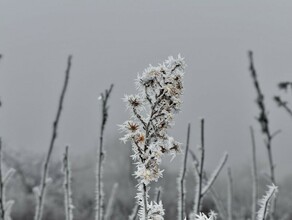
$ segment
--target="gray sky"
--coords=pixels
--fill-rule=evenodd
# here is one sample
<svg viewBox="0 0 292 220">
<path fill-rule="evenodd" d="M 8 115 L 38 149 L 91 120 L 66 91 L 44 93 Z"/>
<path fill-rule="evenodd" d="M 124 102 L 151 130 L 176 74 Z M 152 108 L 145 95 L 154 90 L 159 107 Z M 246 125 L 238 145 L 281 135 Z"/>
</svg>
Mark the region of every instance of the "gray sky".
<svg viewBox="0 0 292 220">
<path fill-rule="evenodd" d="M 259 127 L 254 118 L 259 113 L 254 103 L 255 93 L 248 69 L 247 50 L 252 49 L 255 54 L 255 62 L 262 88 L 266 96 L 266 103 L 271 118 L 271 130 L 283 129 L 282 133 L 274 141 L 275 162 L 281 175 L 287 175 L 291 165 L 292 121 L 284 111 L 276 107 L 272 100 L 272 96 L 278 93 L 276 85 L 280 80 L 292 80 L 292 58 L 291 1 L 198 1 L 192 0 L 184 1 L 164 0 L 132 1 L 128 0 L 118 1 L 56 1 L 21 1 L 1 0 L 0 5 L 0 51 L 4 56 L 0 63 L 0 93 L 3 104 L 0 114 L 0 132 L 7 148 L 22 149 L 28 151 L 43 152 L 47 150 L 51 133 L 51 125 L 56 112 L 59 95 L 63 81 L 67 55 L 73 53 L 73 63 L 70 82 L 60 126 L 57 148 L 61 151 L 67 142 L 71 145 L 75 154 L 93 151 L 97 144 L 100 120 L 99 93 L 113 83 L 115 84 L 110 111 L 110 118 L 107 130 L 107 138 L 118 137 L 117 126 L 127 119 L 128 115 L 121 100 L 124 94 L 130 94 L 135 92 L 134 80 L 137 74 L 150 64 L 161 63 L 167 56 L 181 53 L 185 58 L 188 66 L 185 77 L 185 95 L 181 113 L 176 118 L 176 125 L 171 133 L 181 142 L 185 142 L 187 122 L 192 122 L 192 141 L 193 147 L 198 144 L 200 116 L 206 117 L 206 133 L 207 161 L 209 168 L 213 167 L 225 150 L 230 152 L 230 163 L 238 167 L 250 162 L 250 139 L 248 127 L 252 124 L 256 131 L 259 156 L 265 164 L 266 155 Z M 124 147 L 121 143 L 119 146 L 109 146 L 120 150 Z"/>
</svg>

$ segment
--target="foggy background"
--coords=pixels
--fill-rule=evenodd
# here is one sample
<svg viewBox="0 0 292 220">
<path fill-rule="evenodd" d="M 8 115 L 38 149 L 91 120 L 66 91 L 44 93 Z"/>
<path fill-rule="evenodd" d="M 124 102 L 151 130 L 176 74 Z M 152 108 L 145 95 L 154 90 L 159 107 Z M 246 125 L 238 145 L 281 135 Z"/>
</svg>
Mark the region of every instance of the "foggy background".
<svg viewBox="0 0 292 220">
<path fill-rule="evenodd" d="M 180 52 L 185 59 L 187 66 L 184 83 L 185 88 L 181 113 L 175 117 L 176 124 L 170 133 L 180 142 L 185 143 L 188 122 L 192 123 L 191 148 L 195 148 L 199 142 L 199 117 L 206 117 L 206 169 L 214 168 L 225 151 L 230 152 L 229 163 L 235 169 L 249 165 L 251 158 L 251 144 L 248 126 L 253 125 L 256 132 L 256 139 L 259 162 L 263 166 L 267 165 L 267 157 L 259 125 L 255 119 L 259 111 L 254 102 L 256 95 L 248 68 L 247 50 L 254 50 L 255 64 L 269 113 L 271 130 L 283 130 L 273 141 L 274 160 L 276 164 L 276 175 L 281 178 L 290 175 L 291 164 L 292 122 L 288 115 L 273 102 L 272 97 L 278 94 L 277 82 L 291 79 L 292 63 L 291 1 L 200 1 L 190 0 L 186 1 L 164 0 L 132 1 L 128 0 L 118 1 L 56 1 L 21 1 L 1 0 L 0 5 L 0 53 L 4 55 L 0 63 L 0 95 L 3 105 L 0 110 L 0 133 L 6 149 L 13 149 L 43 155 L 47 150 L 52 130 L 52 123 L 55 116 L 59 96 L 63 82 L 67 56 L 72 53 L 73 60 L 69 85 L 65 100 L 54 154 L 56 158 L 60 158 L 66 144 L 70 144 L 73 158 L 72 163 L 78 163 L 96 152 L 101 119 L 100 103 L 97 96 L 113 82 L 115 85 L 110 102 L 110 114 L 105 133 L 105 146 L 108 153 L 107 162 L 109 167 L 116 169 L 113 161 L 129 151 L 129 147 L 118 140 L 122 135 L 118 130 L 117 124 L 122 123 L 130 117 L 121 98 L 126 94 L 136 93 L 134 80 L 149 64 L 156 65 L 163 62 L 169 55 L 177 56 Z M 180 158 L 171 164 L 179 163 Z M 291 94 L 286 97 L 291 100 Z"/>
</svg>

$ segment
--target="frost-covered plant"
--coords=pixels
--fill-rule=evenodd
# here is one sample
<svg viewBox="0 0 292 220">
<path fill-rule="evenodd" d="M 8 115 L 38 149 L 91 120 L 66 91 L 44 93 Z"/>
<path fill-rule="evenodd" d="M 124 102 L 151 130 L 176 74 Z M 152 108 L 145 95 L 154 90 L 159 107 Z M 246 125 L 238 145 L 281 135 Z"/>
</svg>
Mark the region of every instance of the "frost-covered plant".
<svg viewBox="0 0 292 220">
<path fill-rule="evenodd" d="M 134 174 L 138 181 L 138 192 L 136 198 L 140 207 L 138 215 L 141 220 L 159 219 L 163 219 L 164 214 L 164 210 L 161 202 L 148 202 L 148 198 L 149 184 L 154 181 L 158 181 L 164 171 L 159 168 L 162 156 L 169 153 L 175 156 L 180 150 L 181 144 L 168 135 L 167 131 L 172 125 L 174 114 L 180 110 L 181 98 L 183 91 L 183 78 L 185 67 L 185 61 L 179 54 L 178 58 L 169 57 L 165 62 L 156 67 L 150 66 L 137 78 L 137 83 L 138 94 L 125 96 L 124 100 L 131 112 L 131 119 L 123 123 L 120 127 L 125 134 L 123 138 L 121 138 L 124 142 L 131 141 L 133 152 L 132 158 L 136 165 L 136 170 Z"/>
<path fill-rule="evenodd" d="M 259 202 L 260 208 L 258 212 L 257 219 L 258 220 L 265 220 L 269 212 L 270 206 L 273 201 L 275 198 L 278 191 L 278 187 L 273 184 L 270 186 L 268 186 L 268 189 L 266 193 L 263 197 Z"/>
</svg>

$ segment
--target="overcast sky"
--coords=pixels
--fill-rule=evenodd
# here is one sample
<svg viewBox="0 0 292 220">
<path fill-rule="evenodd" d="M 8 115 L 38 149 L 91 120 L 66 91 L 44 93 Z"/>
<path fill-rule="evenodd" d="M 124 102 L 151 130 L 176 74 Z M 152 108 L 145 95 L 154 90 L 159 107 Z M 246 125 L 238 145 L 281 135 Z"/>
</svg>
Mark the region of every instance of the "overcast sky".
<svg viewBox="0 0 292 220">
<path fill-rule="evenodd" d="M 230 152 L 230 163 L 238 167 L 249 163 L 251 156 L 249 126 L 253 125 L 256 131 L 258 154 L 264 164 L 267 160 L 260 129 L 255 120 L 258 110 L 254 104 L 255 93 L 248 69 L 247 51 L 251 49 L 255 54 L 255 63 L 261 86 L 266 96 L 266 103 L 271 121 L 271 131 L 281 129 L 282 133 L 273 141 L 277 174 L 287 175 L 291 167 L 292 141 L 292 120 L 283 110 L 276 107 L 272 100 L 273 95 L 279 93 L 276 86 L 279 81 L 292 79 L 292 31 L 291 27 L 292 15 L 292 1 L 199 1 L 191 0 L 185 1 L 165 0 L 129 1 L 96 1 L 82 0 L 21 1 L 1 0 L 0 5 L 0 51 L 4 56 L 0 63 L 0 96 L 3 103 L 0 113 L 0 133 L 7 148 L 36 152 L 45 152 L 49 144 L 52 122 L 55 116 L 59 95 L 63 82 L 67 56 L 73 53 L 73 62 L 69 87 L 61 120 L 56 152 L 62 151 L 65 144 L 70 144 L 75 155 L 91 152 L 97 147 L 100 118 L 99 94 L 113 82 L 115 86 L 110 104 L 110 118 L 106 131 L 107 140 L 121 136 L 116 127 L 129 117 L 121 98 L 126 94 L 135 93 L 134 80 L 138 72 L 142 72 L 149 64 L 156 65 L 171 55 L 183 54 L 188 65 L 185 76 L 185 91 L 182 112 L 176 118 L 176 124 L 171 133 L 181 142 L 185 142 L 187 123 L 191 122 L 193 127 L 191 142 L 193 148 L 199 143 L 199 117 L 206 117 L 206 137 L 207 161 L 209 168 L 213 167 L 225 150 Z M 127 146 L 121 145 L 108 147 L 120 150 Z"/>
</svg>

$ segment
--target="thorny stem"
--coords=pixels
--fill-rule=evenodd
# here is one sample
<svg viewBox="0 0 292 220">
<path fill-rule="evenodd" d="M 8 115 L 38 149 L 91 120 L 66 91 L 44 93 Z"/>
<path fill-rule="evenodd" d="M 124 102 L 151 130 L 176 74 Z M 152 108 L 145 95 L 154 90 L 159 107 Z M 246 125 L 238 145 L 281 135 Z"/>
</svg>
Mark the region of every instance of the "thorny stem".
<svg viewBox="0 0 292 220">
<path fill-rule="evenodd" d="M 190 132 L 191 125 L 189 124 L 188 123 L 187 138 L 186 147 L 184 156 L 182 172 L 179 182 L 180 184 L 180 194 L 181 192 L 180 199 L 181 200 L 179 203 L 180 207 L 178 207 L 180 211 L 180 213 L 178 213 L 179 217 L 179 219 L 183 220 L 185 215 L 185 178 L 187 163 L 187 159 L 189 146 Z"/>
<path fill-rule="evenodd" d="M 4 202 L 5 204 L 4 197 L 4 187 L 2 175 L 2 140 L 0 137 L 0 212 L 1 220 L 6 220 L 4 219 L 5 217 L 5 213 Z M 1 55 L 0 57 L 1 59 Z"/>
<path fill-rule="evenodd" d="M 97 189 L 96 194 L 96 214 L 95 219 L 98 220 L 102 220 L 103 218 L 102 206 L 103 206 L 102 202 L 103 196 L 101 191 L 102 189 L 101 185 L 102 171 L 102 164 L 104 159 L 103 144 L 103 138 L 105 127 L 108 117 L 108 100 L 113 88 L 113 84 L 111 84 L 109 89 L 105 90 L 105 94 L 101 94 L 102 108 L 102 120 L 100 132 L 100 138 L 99 136 L 100 141 L 98 153 L 97 175 L 96 186 Z"/>
<path fill-rule="evenodd" d="M 68 84 L 69 80 L 69 75 L 71 67 L 71 61 L 72 57 L 71 54 L 68 58 L 67 63 L 67 68 L 65 74 L 65 79 L 62 91 L 60 96 L 58 109 L 57 112 L 55 120 L 53 123 L 53 131 L 49 147 L 46 158 L 44 163 L 42 176 L 41 180 L 41 184 L 40 188 L 39 195 L 37 195 L 37 204 L 35 216 L 34 220 L 41 220 L 42 216 L 43 205 L 45 192 L 46 190 L 48 172 L 49 168 L 49 164 L 55 141 L 57 137 L 57 131 L 60 118 L 63 106 L 64 99 Z"/>
</svg>

